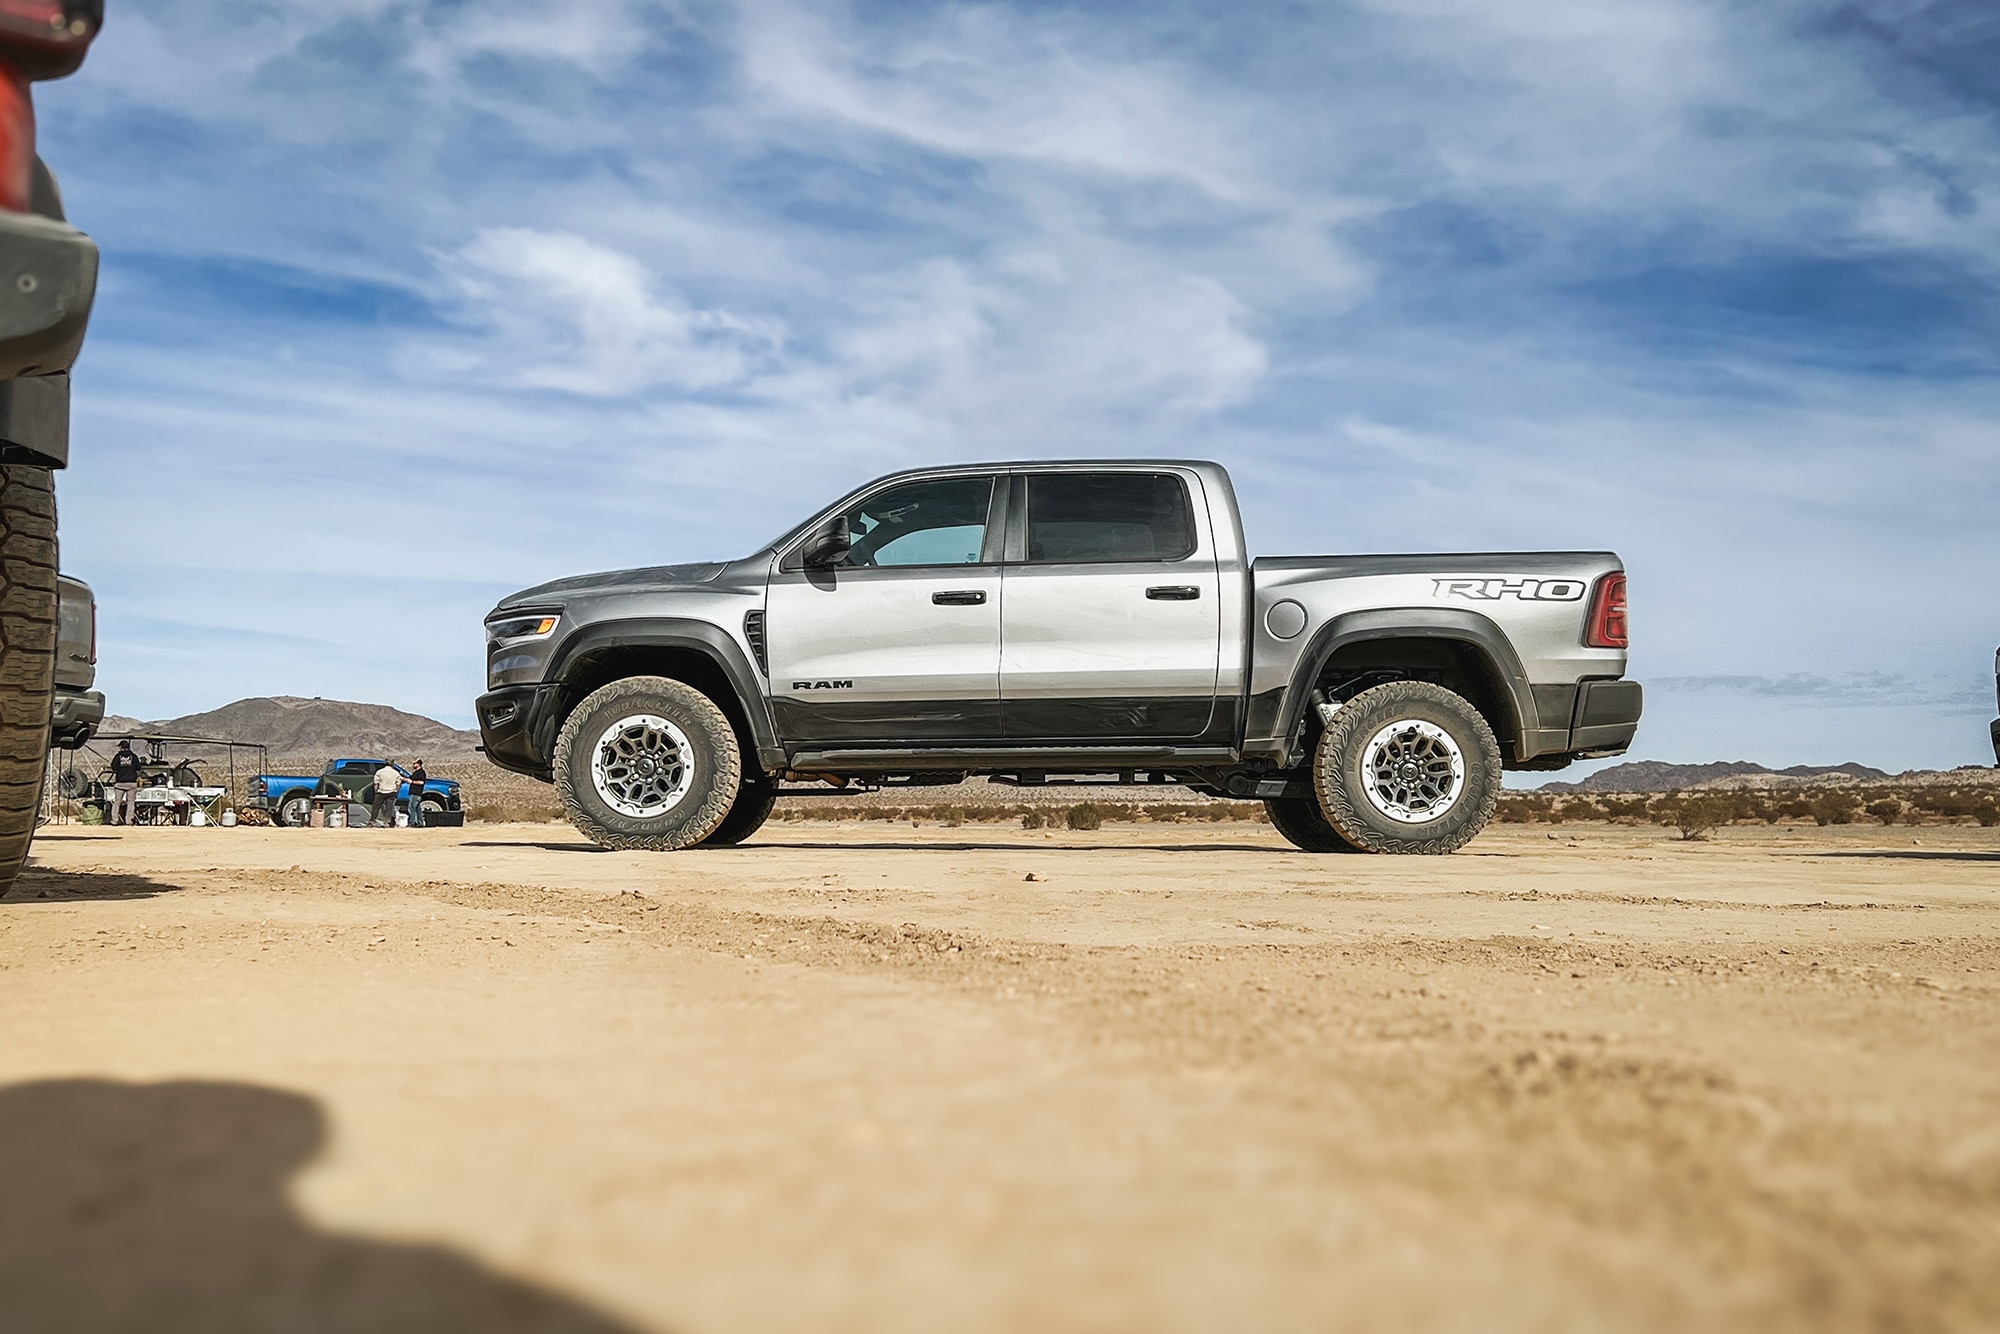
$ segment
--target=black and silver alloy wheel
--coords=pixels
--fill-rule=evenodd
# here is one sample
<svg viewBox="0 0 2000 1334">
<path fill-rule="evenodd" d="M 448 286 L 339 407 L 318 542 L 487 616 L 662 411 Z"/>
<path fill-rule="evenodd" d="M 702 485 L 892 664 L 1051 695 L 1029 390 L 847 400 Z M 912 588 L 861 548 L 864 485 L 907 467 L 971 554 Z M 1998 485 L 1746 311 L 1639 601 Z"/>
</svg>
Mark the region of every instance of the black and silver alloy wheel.
<svg viewBox="0 0 2000 1334">
<path fill-rule="evenodd" d="M 1389 853 L 1449 853 L 1464 845 L 1490 821 L 1500 791 L 1501 759 L 1497 741 L 1487 721 L 1466 698 L 1442 687 L 1424 682 L 1397 681 L 1370 688 L 1343 704 L 1326 725 L 1314 754 L 1314 779 L 1321 808 L 1332 831 L 1360 850 Z"/>
<path fill-rule="evenodd" d="M 685 798 L 692 786 L 694 774 L 688 739 L 683 731 L 670 720 L 650 713 L 616 720 L 602 732 L 592 751 L 591 774 L 596 793 L 613 809 L 634 819 L 651 819 L 665 814 Z"/>
<path fill-rule="evenodd" d="M 1461 749 L 1445 729 L 1416 718 L 1391 722 L 1369 739 L 1361 762 L 1366 796 L 1377 811 L 1400 823 L 1415 825 L 1430 823 L 1448 814 L 1464 790 L 1465 762 Z"/>
<path fill-rule="evenodd" d="M 619 849 L 675 850 L 703 842 L 721 826 L 736 799 L 742 776 L 741 754 L 733 726 L 712 699 L 687 684 L 667 678 L 644 676 L 615 681 L 588 695 L 567 717 L 555 745 L 554 780 L 568 815 L 579 830 L 601 846 Z"/>
</svg>

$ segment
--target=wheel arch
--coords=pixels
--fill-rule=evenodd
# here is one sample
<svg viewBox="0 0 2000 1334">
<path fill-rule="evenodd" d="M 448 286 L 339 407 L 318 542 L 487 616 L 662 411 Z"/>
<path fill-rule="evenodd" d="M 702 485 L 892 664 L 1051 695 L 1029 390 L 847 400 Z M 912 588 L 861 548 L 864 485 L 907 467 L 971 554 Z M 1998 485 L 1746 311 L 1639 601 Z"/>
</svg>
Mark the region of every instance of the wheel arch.
<svg viewBox="0 0 2000 1334">
<path fill-rule="evenodd" d="M 1495 622 L 1475 612 L 1434 608 L 1397 608 L 1354 612 L 1333 618 L 1318 630 L 1303 652 L 1285 693 L 1281 716 L 1291 729 L 1287 765 L 1298 760 L 1299 720 L 1305 716 L 1313 691 L 1344 671 L 1403 670 L 1436 674 L 1477 708 L 1501 742 L 1503 756 L 1522 757 L 1523 736 L 1540 725 L 1529 680 L 1511 643 Z"/>
<path fill-rule="evenodd" d="M 549 679 L 560 682 L 557 702 L 540 721 L 542 754 L 553 755 L 555 737 L 570 713 L 589 694 L 610 682 L 635 676 L 660 676 L 687 684 L 710 698 L 728 717 L 746 760 L 754 759 L 765 771 L 783 766 L 783 757 L 759 676 L 740 646 L 724 630 L 707 622 L 674 618 L 648 618 L 596 623 L 581 628 L 560 646 L 551 664 Z"/>
</svg>

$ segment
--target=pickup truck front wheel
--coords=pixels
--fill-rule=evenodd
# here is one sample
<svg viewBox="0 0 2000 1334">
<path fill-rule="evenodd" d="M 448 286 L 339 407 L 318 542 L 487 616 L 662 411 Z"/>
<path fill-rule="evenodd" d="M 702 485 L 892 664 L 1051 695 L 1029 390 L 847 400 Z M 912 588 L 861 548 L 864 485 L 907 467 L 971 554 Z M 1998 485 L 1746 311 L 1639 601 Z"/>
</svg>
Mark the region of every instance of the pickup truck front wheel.
<svg viewBox="0 0 2000 1334">
<path fill-rule="evenodd" d="M 1430 683 L 1398 680 L 1368 689 L 1341 706 L 1325 728 L 1315 753 L 1314 772 L 1321 805 L 1331 828 L 1355 847 L 1369 852 L 1439 854 L 1455 851 L 1482 830 L 1493 814 L 1501 782 L 1501 756 L 1493 732 L 1479 712 L 1460 695 Z"/>
<path fill-rule="evenodd" d="M 730 721 L 707 695 L 669 678 L 644 676 L 618 680 L 587 696 L 567 718 L 556 742 L 554 773 L 556 787 L 573 825 L 598 845 L 613 849 L 678 850 L 704 841 L 722 825 L 736 799 L 742 775 L 741 753 Z"/>
</svg>

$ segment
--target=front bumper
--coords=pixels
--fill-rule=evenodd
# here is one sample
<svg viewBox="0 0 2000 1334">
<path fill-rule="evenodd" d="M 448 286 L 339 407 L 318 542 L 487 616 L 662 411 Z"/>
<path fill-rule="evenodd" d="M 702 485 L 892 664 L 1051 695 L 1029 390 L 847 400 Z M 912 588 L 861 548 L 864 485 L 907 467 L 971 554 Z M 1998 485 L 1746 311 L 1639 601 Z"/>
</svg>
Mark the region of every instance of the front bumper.
<svg viewBox="0 0 2000 1334">
<path fill-rule="evenodd" d="M 480 696 L 475 705 L 482 741 L 481 749 L 488 759 L 499 767 L 547 781 L 552 781 L 552 739 L 543 723 L 556 687 L 536 685 L 505 687 Z"/>
<path fill-rule="evenodd" d="M 77 749 L 87 742 L 105 716 L 105 698 L 101 692 L 69 689 L 58 686 L 54 692 L 51 716 L 51 746 L 65 749 Z"/>
</svg>

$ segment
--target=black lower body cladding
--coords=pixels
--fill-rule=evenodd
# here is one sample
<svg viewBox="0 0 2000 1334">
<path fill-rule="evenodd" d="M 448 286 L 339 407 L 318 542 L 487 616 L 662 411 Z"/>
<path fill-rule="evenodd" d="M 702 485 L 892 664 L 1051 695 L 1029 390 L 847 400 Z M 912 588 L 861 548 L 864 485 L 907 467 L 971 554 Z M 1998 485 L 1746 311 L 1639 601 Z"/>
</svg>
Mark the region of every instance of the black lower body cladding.
<svg viewBox="0 0 2000 1334">
<path fill-rule="evenodd" d="M 1579 686 L 1569 743 L 1571 752 L 1625 751 L 1633 739 L 1643 710 L 1643 691 L 1639 682 L 1627 680 L 1587 680 Z"/>
<path fill-rule="evenodd" d="M 550 718 L 555 688 L 541 685 L 504 688 L 481 696 L 475 704 L 483 750 L 489 760 L 500 767 L 547 781 L 552 781 L 554 723 L 560 720 Z"/>
</svg>

